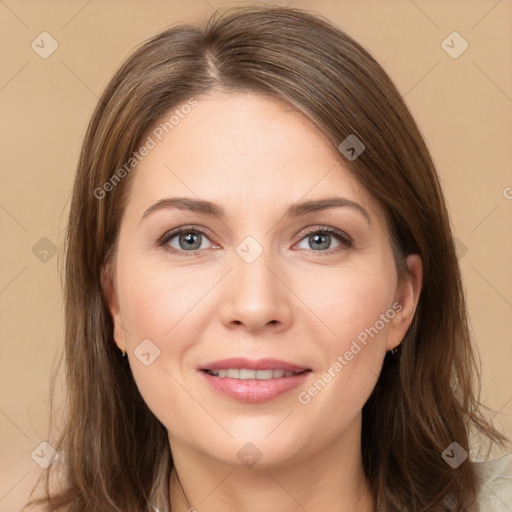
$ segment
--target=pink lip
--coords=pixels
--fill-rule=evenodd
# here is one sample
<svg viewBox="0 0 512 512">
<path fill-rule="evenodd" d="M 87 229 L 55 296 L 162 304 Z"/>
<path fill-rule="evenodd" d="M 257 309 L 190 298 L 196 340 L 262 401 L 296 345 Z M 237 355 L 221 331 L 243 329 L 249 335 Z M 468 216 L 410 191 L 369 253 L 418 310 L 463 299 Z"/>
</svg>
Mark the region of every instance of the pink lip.
<svg viewBox="0 0 512 512">
<path fill-rule="evenodd" d="M 248 369 L 257 370 L 280 369 L 300 373 L 309 368 L 305 367 L 302 367 L 286 361 L 269 358 L 265 358 L 253 361 L 245 358 L 230 358 L 221 360 L 205 364 L 201 369 L 206 370 L 233 369 Z"/>
<path fill-rule="evenodd" d="M 258 380 L 254 379 L 244 380 L 229 378 L 222 378 L 213 376 L 201 370 L 201 373 L 207 381 L 215 390 L 239 401 L 254 403 L 264 402 L 275 398 L 297 387 L 305 381 L 311 372 L 307 371 L 293 376 L 267 380 Z"/>
</svg>

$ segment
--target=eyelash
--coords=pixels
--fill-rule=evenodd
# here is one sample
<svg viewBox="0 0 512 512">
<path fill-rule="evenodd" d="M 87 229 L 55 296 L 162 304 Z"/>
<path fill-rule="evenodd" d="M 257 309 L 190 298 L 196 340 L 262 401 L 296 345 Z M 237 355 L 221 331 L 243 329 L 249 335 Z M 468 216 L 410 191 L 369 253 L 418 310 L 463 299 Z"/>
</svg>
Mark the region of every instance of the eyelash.
<svg viewBox="0 0 512 512">
<path fill-rule="evenodd" d="M 307 237 L 314 234 L 326 234 L 334 236 L 341 244 L 341 245 L 333 249 L 315 251 L 313 250 L 309 251 L 320 255 L 330 255 L 352 247 L 352 241 L 350 237 L 343 232 L 333 228 L 327 227 L 322 227 L 307 232 L 303 234 L 297 243 L 300 242 Z M 200 234 L 209 239 L 208 233 L 195 227 L 186 226 L 177 230 L 166 233 L 159 239 L 158 246 L 162 246 L 171 253 L 186 256 L 199 256 L 206 249 L 189 251 L 184 251 L 173 248 L 167 245 L 170 240 L 184 233 L 195 233 Z"/>
</svg>

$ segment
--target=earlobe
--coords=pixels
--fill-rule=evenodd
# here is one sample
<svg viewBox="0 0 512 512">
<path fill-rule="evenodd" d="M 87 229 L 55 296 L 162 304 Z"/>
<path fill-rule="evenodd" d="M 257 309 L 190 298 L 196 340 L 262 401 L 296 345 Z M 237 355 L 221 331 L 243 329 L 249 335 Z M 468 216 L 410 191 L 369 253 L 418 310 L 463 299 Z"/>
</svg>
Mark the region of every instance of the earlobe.
<svg viewBox="0 0 512 512">
<path fill-rule="evenodd" d="M 420 256 L 416 254 L 411 254 L 405 259 L 408 270 L 407 275 L 398 283 L 396 301 L 400 304 L 401 308 L 393 320 L 386 344 L 386 349 L 391 350 L 400 344 L 413 320 L 418 303 L 422 287 L 423 272 L 422 271 L 422 261 Z"/>
</svg>

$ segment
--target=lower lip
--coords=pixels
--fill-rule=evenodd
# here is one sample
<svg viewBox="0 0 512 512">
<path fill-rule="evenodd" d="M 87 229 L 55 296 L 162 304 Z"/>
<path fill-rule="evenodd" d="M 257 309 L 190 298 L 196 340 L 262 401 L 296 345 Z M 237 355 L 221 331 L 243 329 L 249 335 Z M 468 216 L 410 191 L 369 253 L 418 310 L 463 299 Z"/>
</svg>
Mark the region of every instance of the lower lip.
<svg viewBox="0 0 512 512">
<path fill-rule="evenodd" d="M 261 380 L 251 379 L 245 380 L 223 377 L 215 377 L 203 371 L 201 371 L 207 381 L 215 390 L 239 401 L 253 403 L 258 403 L 271 400 L 301 385 L 308 377 L 311 372 L 306 372 L 289 377 L 285 377 L 265 380 Z"/>
</svg>

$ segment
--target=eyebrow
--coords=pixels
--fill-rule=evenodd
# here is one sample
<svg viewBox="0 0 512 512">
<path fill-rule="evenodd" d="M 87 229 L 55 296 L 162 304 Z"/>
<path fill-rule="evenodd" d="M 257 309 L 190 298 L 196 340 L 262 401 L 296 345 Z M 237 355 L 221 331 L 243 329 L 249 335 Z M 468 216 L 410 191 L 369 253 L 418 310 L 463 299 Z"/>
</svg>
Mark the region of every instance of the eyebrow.
<svg viewBox="0 0 512 512">
<path fill-rule="evenodd" d="M 141 222 L 146 218 L 156 211 L 174 208 L 201 213 L 220 219 L 225 217 L 225 211 L 222 206 L 210 201 L 184 197 L 174 197 L 161 199 L 147 209 L 141 217 Z M 305 215 L 309 213 L 339 207 L 348 207 L 355 210 L 364 216 L 368 223 L 371 225 L 371 221 L 369 213 L 359 204 L 351 200 L 340 197 L 327 197 L 322 199 L 306 201 L 289 205 L 283 217 L 296 217 Z"/>
</svg>

